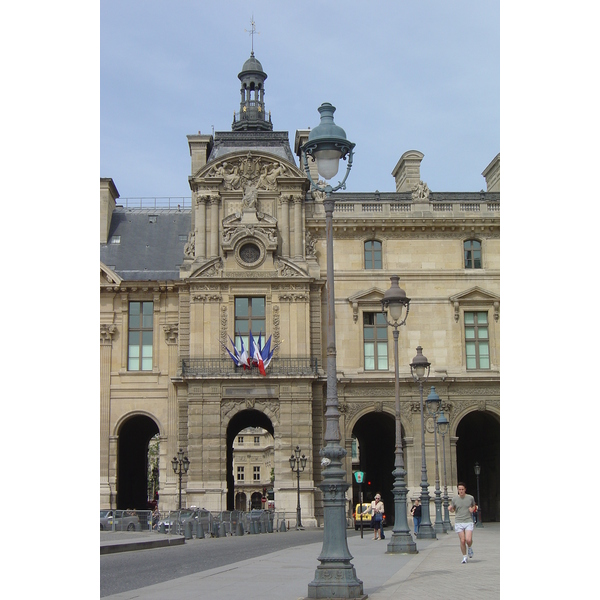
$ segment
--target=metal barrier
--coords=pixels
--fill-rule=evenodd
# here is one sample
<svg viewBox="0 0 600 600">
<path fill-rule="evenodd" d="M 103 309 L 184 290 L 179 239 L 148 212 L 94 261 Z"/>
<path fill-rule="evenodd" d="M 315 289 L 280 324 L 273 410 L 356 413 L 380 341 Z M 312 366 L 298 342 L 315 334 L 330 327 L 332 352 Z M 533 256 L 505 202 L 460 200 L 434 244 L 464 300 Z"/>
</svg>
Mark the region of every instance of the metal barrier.
<svg viewBox="0 0 600 600">
<path fill-rule="evenodd" d="M 100 511 L 100 531 L 132 531 L 150 531 L 152 527 L 152 511 L 148 510 L 134 510 L 130 509 L 126 510 L 107 509 Z"/>
</svg>

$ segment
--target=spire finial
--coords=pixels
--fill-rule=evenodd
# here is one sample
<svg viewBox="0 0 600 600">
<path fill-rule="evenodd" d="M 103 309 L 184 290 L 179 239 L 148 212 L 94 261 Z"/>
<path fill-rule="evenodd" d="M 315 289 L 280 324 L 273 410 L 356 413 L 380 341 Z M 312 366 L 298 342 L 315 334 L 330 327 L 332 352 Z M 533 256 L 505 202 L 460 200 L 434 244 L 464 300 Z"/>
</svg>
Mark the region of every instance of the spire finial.
<svg viewBox="0 0 600 600">
<path fill-rule="evenodd" d="M 251 56 L 254 56 L 254 51 L 253 46 L 254 36 L 255 34 L 259 34 L 261 33 L 256 31 L 256 26 L 253 15 L 252 14 L 251 23 L 251 30 L 249 30 L 245 29 L 245 31 L 249 33 L 249 34 L 252 38 L 251 47 Z"/>
</svg>

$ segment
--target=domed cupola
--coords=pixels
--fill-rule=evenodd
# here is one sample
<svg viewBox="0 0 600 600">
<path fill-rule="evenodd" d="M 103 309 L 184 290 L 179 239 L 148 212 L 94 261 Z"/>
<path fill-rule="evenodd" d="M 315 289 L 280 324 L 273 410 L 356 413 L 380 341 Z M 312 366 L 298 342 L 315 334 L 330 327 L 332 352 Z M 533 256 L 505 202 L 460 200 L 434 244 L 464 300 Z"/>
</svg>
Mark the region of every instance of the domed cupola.
<svg viewBox="0 0 600 600">
<path fill-rule="evenodd" d="M 267 78 L 267 74 L 263 70 L 262 66 L 252 51 L 250 58 L 244 63 L 242 71 L 237 75 L 241 82 L 241 95 L 240 112 L 234 114 L 234 121 L 232 125 L 232 131 L 238 131 L 250 130 L 273 131 L 273 126 L 271 122 L 270 114 L 266 113 L 264 102 L 264 83 Z"/>
</svg>

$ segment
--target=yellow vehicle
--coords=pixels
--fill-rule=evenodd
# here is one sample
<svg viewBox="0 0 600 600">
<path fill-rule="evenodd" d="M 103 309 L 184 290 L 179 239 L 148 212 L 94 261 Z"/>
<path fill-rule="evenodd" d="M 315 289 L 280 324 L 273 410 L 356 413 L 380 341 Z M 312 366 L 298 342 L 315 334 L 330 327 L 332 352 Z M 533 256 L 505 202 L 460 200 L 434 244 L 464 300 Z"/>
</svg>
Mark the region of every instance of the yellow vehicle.
<svg viewBox="0 0 600 600">
<path fill-rule="evenodd" d="M 363 524 L 363 528 L 367 528 L 371 527 L 371 521 L 372 515 L 369 513 L 361 514 L 365 511 L 370 508 L 370 503 L 364 503 L 362 505 L 357 503 L 355 510 L 353 517 L 354 517 L 355 530 L 359 530 L 361 521 Z"/>
</svg>

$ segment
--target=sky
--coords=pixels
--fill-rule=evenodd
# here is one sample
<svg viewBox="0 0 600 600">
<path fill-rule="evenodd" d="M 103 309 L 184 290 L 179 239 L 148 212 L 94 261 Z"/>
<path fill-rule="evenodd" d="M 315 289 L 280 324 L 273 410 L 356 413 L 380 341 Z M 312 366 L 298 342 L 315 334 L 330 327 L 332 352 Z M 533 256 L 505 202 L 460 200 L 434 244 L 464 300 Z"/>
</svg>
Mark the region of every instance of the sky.
<svg viewBox="0 0 600 600">
<path fill-rule="evenodd" d="M 265 85 L 265 103 L 276 131 L 288 131 L 292 152 L 296 130 L 319 125 L 319 104 L 330 101 L 336 108 L 335 121 L 356 145 L 352 171 L 347 182 L 347 192 L 396 191 L 392 171 L 403 153 L 414 149 L 424 153 L 420 175 L 432 191 L 478 191 L 486 188 L 482 172 L 500 151 L 500 13 L 498 0 L 404 2 L 389 0 L 375 2 L 305 0 L 301 2 L 222 0 L 218 2 L 101 0 L 100 9 L 100 176 L 113 178 L 122 198 L 191 196 L 188 180 L 191 169 L 187 134 L 231 131 L 233 113 L 240 110 L 240 82 L 237 76 L 253 49 L 268 76 Z M 256 35 L 250 35 L 254 20 Z"/>
</svg>

